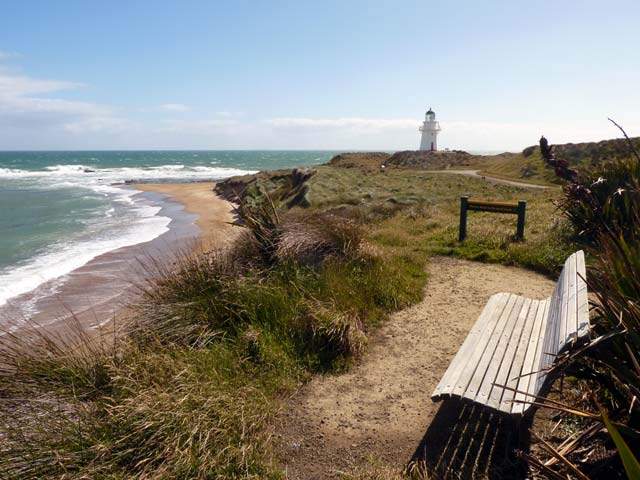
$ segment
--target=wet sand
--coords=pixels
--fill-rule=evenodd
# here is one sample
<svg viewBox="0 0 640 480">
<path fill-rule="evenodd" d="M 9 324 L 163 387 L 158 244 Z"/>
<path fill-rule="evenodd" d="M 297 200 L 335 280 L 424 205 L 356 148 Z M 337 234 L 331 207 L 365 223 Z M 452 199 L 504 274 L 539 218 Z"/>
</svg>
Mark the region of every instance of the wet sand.
<svg viewBox="0 0 640 480">
<path fill-rule="evenodd" d="M 150 241 L 107 252 L 68 274 L 45 283 L 30 292 L 13 299 L 5 306 L 0 307 L 0 323 L 3 329 L 18 329 L 27 323 L 55 328 L 62 325 L 73 315 L 84 327 L 95 328 L 117 320 L 124 308 L 134 300 L 139 291 L 139 286 L 150 276 L 155 264 L 171 262 L 176 254 L 197 248 L 209 249 L 222 247 L 239 233 L 240 228 L 234 225 L 233 205 L 213 193 L 213 183 L 203 183 L 173 184 L 145 184 L 133 186 L 147 201 L 163 205 L 158 215 L 170 217 L 169 231 Z"/>
<path fill-rule="evenodd" d="M 213 191 L 214 183 L 203 182 L 182 184 L 176 183 L 138 184 L 134 187 L 139 190 L 158 193 L 166 195 L 173 200 L 182 204 L 187 212 L 198 215 L 196 223 L 202 231 L 201 239 L 206 246 L 215 248 L 223 246 L 237 235 L 239 228 L 232 224 L 234 220 L 234 208 L 233 204 L 216 195 Z"/>
</svg>

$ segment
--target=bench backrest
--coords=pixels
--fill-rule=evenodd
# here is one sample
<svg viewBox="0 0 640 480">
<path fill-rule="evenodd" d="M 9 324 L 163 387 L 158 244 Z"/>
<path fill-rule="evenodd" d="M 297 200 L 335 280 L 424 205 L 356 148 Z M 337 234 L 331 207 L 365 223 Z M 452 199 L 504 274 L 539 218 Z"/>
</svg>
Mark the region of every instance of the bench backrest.
<svg viewBox="0 0 640 480">
<path fill-rule="evenodd" d="M 562 270 L 551 298 L 542 353 L 540 369 L 545 369 L 551 366 L 559 352 L 567 345 L 588 334 L 589 328 L 589 317 L 587 293 L 585 260 L 584 253 L 581 249 L 568 257 Z M 544 380 L 544 374 L 538 380 L 541 384 Z"/>
</svg>

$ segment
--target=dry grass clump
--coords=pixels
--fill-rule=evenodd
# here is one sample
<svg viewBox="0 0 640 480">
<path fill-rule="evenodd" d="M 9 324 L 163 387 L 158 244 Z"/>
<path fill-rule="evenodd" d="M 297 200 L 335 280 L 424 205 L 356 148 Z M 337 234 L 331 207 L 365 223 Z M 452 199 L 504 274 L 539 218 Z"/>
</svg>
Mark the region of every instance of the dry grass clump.
<svg viewBox="0 0 640 480">
<path fill-rule="evenodd" d="M 347 358 L 357 356 L 362 353 L 366 345 L 367 339 L 363 323 L 357 314 L 341 312 L 335 305 L 324 305 L 318 302 L 311 301 L 308 306 L 308 317 L 312 340 L 321 356 L 328 356 L 332 358 L 343 357 Z"/>
<path fill-rule="evenodd" d="M 335 257 L 346 259 L 356 258 L 360 253 L 360 248 L 363 242 L 363 236 L 362 229 L 352 220 L 327 213 L 311 215 L 299 213 L 286 216 L 282 224 L 282 229 L 276 251 L 276 255 L 280 261 L 294 261 L 303 265 L 319 265 L 328 258 Z"/>
<path fill-rule="evenodd" d="M 130 331 L 137 341 L 149 340 L 203 347 L 234 327 L 238 312 L 234 308 L 234 296 L 242 279 L 242 266 L 235 263 L 230 251 L 215 251 L 203 253 L 185 253 L 178 256 L 178 260 L 172 265 L 157 264 L 147 282 L 139 286 L 142 294 L 138 302 L 131 307 L 134 313 Z"/>
<path fill-rule="evenodd" d="M 75 398 L 88 398 L 109 388 L 111 380 L 109 366 L 119 362 L 119 352 L 117 346 L 117 336 L 115 332 L 103 335 L 92 334 L 82 327 L 75 317 L 71 317 L 64 326 L 53 329 L 28 323 L 16 331 L 0 332 L 0 396 L 4 398 L 15 396 L 27 397 L 37 391 L 58 395 L 71 386 Z"/>
<path fill-rule="evenodd" d="M 240 360 L 217 348 L 197 352 L 186 350 L 144 353 L 119 370 L 118 388 L 124 394 L 121 400 L 105 407 L 103 412 L 109 440 L 100 446 L 105 462 L 134 467 L 140 478 L 207 478 L 213 475 L 260 477 L 259 473 L 265 473 L 259 461 L 265 449 L 263 430 L 268 415 L 273 411 L 260 389 L 260 384 L 252 382 L 235 362 Z M 232 369 L 238 369 L 237 375 L 231 375 Z"/>
<path fill-rule="evenodd" d="M 346 259 L 355 258 L 363 238 L 363 231 L 357 223 L 345 217 L 323 212 L 283 211 L 266 192 L 261 197 L 249 196 L 240 200 L 239 213 L 247 228 L 234 253 L 236 257 L 244 258 L 255 266 L 255 259 L 259 258 L 265 268 L 287 261 L 293 261 L 301 265 L 319 265 L 328 258 L 336 256 Z"/>
</svg>

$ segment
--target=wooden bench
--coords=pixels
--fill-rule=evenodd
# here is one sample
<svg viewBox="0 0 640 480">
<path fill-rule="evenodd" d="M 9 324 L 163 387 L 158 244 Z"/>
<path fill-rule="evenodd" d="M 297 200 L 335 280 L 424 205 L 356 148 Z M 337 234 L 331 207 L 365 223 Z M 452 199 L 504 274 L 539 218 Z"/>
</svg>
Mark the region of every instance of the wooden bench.
<svg viewBox="0 0 640 480">
<path fill-rule="evenodd" d="M 543 300 L 535 300 L 508 293 L 499 293 L 492 296 L 431 396 L 434 401 L 447 397 L 456 397 L 468 400 L 505 413 L 523 415 L 531 405 L 527 402 L 534 401 L 542 388 L 549 368 L 561 350 L 589 333 L 589 318 L 584 251 L 578 251 L 567 259 L 552 296 Z"/>
</svg>

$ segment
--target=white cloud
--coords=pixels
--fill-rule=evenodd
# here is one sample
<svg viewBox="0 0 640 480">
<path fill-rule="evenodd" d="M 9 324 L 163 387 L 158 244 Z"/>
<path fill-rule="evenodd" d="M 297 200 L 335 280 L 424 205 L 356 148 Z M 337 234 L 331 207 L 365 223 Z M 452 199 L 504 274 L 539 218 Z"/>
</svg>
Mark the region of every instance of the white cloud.
<svg viewBox="0 0 640 480">
<path fill-rule="evenodd" d="M 188 106 L 183 104 L 177 103 L 167 103 L 160 106 L 160 109 L 165 111 L 174 112 L 186 112 L 192 109 Z"/>
<path fill-rule="evenodd" d="M 186 133 L 193 134 L 202 134 L 217 133 L 224 129 L 240 126 L 240 124 L 237 120 L 229 119 L 203 119 L 201 120 L 165 120 L 157 131 L 162 132 Z"/>
<path fill-rule="evenodd" d="M 41 134 L 45 130 L 55 132 L 76 134 L 88 132 L 109 132 L 120 131 L 130 123 L 117 116 L 113 108 L 100 104 L 52 97 L 52 95 L 82 87 L 82 83 L 66 81 L 34 78 L 0 66 L 0 126 L 4 129 L 14 132 L 21 132 L 25 135 Z"/>
<path fill-rule="evenodd" d="M 216 116 L 225 117 L 240 117 L 244 116 L 244 112 L 234 111 L 218 111 L 214 112 Z"/>
<path fill-rule="evenodd" d="M 270 125 L 277 128 L 294 129 L 331 129 L 367 131 L 376 130 L 376 131 L 387 130 L 418 129 L 419 123 L 418 119 L 406 118 L 370 118 L 354 117 L 332 118 L 284 117 L 268 119 L 266 122 Z"/>
<path fill-rule="evenodd" d="M 0 61 L 5 60 L 7 60 L 13 58 L 18 58 L 21 56 L 17 53 L 13 52 L 9 52 L 0 50 Z"/>
<path fill-rule="evenodd" d="M 65 123 L 63 127 L 65 131 L 75 134 L 94 133 L 119 133 L 131 130 L 139 126 L 135 123 L 127 119 L 106 115 L 104 116 L 91 116 L 77 120 L 77 121 Z"/>
<path fill-rule="evenodd" d="M 42 94 L 74 89 L 82 86 L 82 84 L 73 82 L 35 79 L 27 76 L 14 73 L 9 70 L 0 67 L 0 98 L 8 98 L 20 96 Z"/>
</svg>

